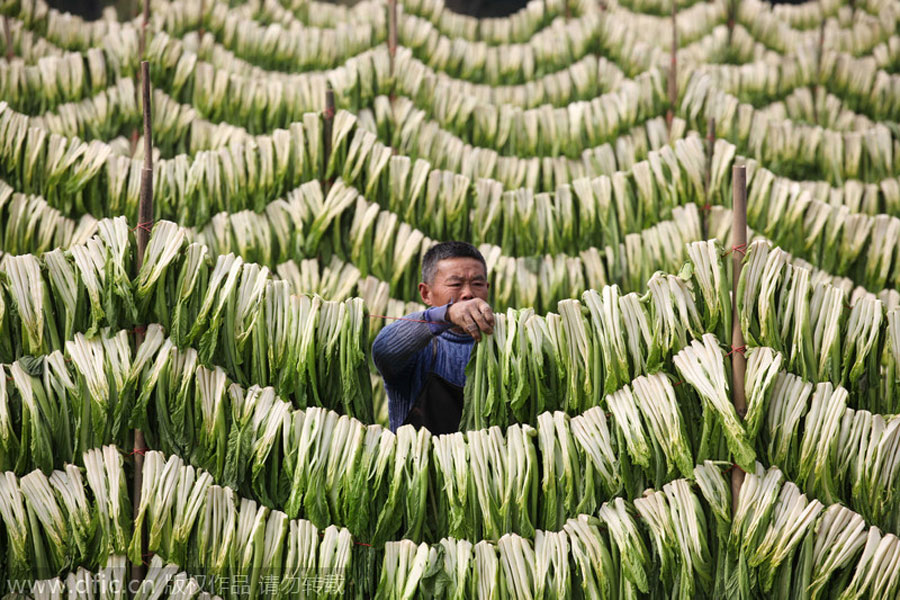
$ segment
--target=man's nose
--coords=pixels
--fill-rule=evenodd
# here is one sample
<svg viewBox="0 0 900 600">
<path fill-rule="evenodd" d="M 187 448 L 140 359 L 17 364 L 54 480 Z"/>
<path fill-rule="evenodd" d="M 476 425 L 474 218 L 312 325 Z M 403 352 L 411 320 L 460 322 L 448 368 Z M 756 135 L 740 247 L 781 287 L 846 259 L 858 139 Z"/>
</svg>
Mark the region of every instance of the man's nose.
<svg viewBox="0 0 900 600">
<path fill-rule="evenodd" d="M 466 284 L 462 288 L 460 298 L 463 301 L 471 299 L 475 297 L 472 291 L 471 286 Z"/>
</svg>

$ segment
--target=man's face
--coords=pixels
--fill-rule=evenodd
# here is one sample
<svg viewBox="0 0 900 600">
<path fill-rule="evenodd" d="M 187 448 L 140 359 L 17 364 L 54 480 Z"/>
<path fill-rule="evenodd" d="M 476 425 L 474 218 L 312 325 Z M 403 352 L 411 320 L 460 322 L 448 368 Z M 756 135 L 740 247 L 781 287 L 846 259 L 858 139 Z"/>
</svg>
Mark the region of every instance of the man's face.
<svg viewBox="0 0 900 600">
<path fill-rule="evenodd" d="M 484 266 L 479 260 L 467 257 L 458 257 L 440 260 L 437 264 L 432 283 L 419 283 L 419 289 L 423 302 L 429 306 L 442 306 L 452 301 L 457 302 L 477 298 L 487 301 L 489 287 Z"/>
</svg>

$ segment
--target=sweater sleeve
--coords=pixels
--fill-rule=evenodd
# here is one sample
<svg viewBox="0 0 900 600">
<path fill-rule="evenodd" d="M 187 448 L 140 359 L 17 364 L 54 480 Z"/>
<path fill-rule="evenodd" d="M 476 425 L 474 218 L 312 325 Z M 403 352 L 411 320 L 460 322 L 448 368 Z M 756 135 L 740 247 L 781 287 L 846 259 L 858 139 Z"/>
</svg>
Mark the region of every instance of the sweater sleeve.
<svg viewBox="0 0 900 600">
<path fill-rule="evenodd" d="M 393 383 L 404 371 L 416 354 L 426 346 L 435 336 L 452 327 L 452 323 L 446 321 L 447 305 L 438 307 L 433 307 L 421 312 L 410 314 L 405 318 L 414 320 L 398 320 L 383 328 L 376 337 L 372 349 L 373 361 L 386 382 Z M 415 322 L 417 321 L 428 321 L 428 323 Z"/>
</svg>

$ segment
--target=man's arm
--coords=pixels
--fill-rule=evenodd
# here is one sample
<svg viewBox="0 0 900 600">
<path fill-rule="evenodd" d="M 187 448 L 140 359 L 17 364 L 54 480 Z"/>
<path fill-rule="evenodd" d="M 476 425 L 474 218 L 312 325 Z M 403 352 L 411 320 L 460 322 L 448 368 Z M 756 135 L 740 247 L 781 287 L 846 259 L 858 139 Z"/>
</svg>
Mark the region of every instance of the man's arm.
<svg viewBox="0 0 900 600">
<path fill-rule="evenodd" d="M 437 335 L 454 326 L 446 319 L 448 305 L 437 307 L 431 307 L 424 311 L 411 314 L 405 318 L 412 320 L 398 320 L 383 328 L 376 337 L 372 347 L 373 361 L 384 379 L 389 383 L 400 375 L 413 357 Z M 428 321 L 428 323 L 414 322 L 416 321 Z"/>
</svg>

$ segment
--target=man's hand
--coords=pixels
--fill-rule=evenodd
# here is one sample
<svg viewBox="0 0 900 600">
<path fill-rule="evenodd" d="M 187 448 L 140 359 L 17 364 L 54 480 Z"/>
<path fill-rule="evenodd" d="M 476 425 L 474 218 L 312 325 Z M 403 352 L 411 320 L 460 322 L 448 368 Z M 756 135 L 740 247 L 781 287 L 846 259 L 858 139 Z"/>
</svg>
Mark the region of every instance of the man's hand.
<svg viewBox="0 0 900 600">
<path fill-rule="evenodd" d="M 446 319 L 473 337 L 477 342 L 481 340 L 483 334 L 489 334 L 493 333 L 494 319 L 493 312 L 489 304 L 479 298 L 472 299 L 453 303 L 447 311 Z"/>
</svg>

